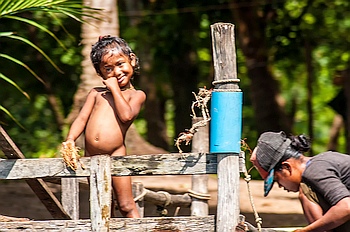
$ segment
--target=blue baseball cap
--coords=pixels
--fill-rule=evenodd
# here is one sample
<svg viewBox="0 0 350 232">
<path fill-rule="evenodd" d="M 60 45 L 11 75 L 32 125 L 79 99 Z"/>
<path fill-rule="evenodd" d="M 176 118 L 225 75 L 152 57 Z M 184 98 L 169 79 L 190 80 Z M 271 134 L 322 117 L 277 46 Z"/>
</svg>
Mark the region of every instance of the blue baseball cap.
<svg viewBox="0 0 350 232">
<path fill-rule="evenodd" d="M 283 131 L 279 132 L 266 132 L 260 135 L 257 146 L 256 157 L 259 164 L 268 174 L 264 181 L 264 196 L 266 197 L 272 188 L 274 183 L 274 173 L 276 165 L 282 161 L 286 160 L 285 153 L 287 149 L 290 145 L 291 141 L 286 135 Z"/>
</svg>

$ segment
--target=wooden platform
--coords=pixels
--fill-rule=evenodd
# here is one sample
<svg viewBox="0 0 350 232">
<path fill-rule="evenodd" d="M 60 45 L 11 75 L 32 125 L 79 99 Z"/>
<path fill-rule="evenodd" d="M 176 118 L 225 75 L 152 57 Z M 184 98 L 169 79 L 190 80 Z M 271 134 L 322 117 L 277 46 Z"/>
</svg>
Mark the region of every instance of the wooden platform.
<svg viewBox="0 0 350 232">
<path fill-rule="evenodd" d="M 157 232 L 165 232 L 169 231 L 180 232 L 213 232 L 215 227 L 214 225 L 215 221 L 214 216 L 210 216 L 206 217 L 151 217 L 139 219 L 121 218 L 111 218 L 109 222 L 109 227 L 110 231 L 133 232 L 144 232 L 148 231 Z M 16 222 L 6 222 L 0 223 L 1 232 L 12 231 L 51 231 L 49 232 L 67 231 L 82 232 L 91 231 L 91 220 L 51 220 L 49 221 L 38 221 Z"/>
</svg>

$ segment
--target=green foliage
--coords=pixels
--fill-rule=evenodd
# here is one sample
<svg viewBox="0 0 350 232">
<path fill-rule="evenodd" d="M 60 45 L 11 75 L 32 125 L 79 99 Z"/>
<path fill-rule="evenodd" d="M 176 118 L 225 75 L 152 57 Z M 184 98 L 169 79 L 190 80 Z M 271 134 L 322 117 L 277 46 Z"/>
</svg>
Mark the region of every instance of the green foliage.
<svg viewBox="0 0 350 232">
<path fill-rule="evenodd" d="M 0 69 L 1 76 L 0 80 L 4 87 L 0 92 L 0 123 L 6 126 L 10 134 L 26 155 L 41 156 L 47 154 L 54 154 L 57 145 L 61 140 L 60 130 L 47 97 L 49 93 L 55 96 L 61 106 L 63 115 L 67 115 L 72 104 L 73 95 L 79 82 L 81 56 L 79 44 L 80 36 L 80 24 L 76 21 L 69 20 L 70 14 L 57 13 L 60 8 L 51 8 L 52 12 L 44 11 L 33 12 L 33 8 L 28 8 L 29 12 L 22 10 L 10 13 L 10 17 L 0 17 L 0 49 L 2 65 Z M 313 50 L 312 54 L 313 76 L 313 98 L 314 128 L 313 150 L 317 153 L 325 150 L 328 140 L 329 132 L 335 112 L 328 106 L 328 102 L 338 93 L 340 87 L 334 86 L 332 82 L 335 72 L 347 68 L 350 56 L 349 45 L 350 17 L 348 0 L 327 1 L 323 0 L 309 1 L 301 0 L 274 1 L 271 5 L 266 1 L 260 1 L 256 7 L 261 15 L 266 7 L 274 8 L 273 15 L 267 19 L 267 26 L 265 30 L 265 40 L 267 44 L 270 68 L 279 85 L 285 108 L 293 123 L 293 134 L 307 133 L 308 122 L 307 105 L 307 72 L 305 54 L 305 43 L 309 42 Z M 155 78 L 157 96 L 166 102 L 165 116 L 170 144 L 176 135 L 174 121 L 177 116 L 174 112 L 174 90 L 170 81 L 174 81 L 170 68 L 173 63 L 181 61 L 181 54 L 191 49 L 197 70 L 196 83 L 183 82 L 183 85 L 195 84 L 199 87 L 206 86 L 210 89 L 213 76 L 211 46 L 210 25 L 217 22 L 230 22 L 234 24 L 229 2 L 235 2 L 239 8 L 242 1 L 215 0 L 203 1 L 140 1 L 141 8 L 132 15 L 126 8 L 126 1 L 119 1 L 120 13 L 120 35 L 125 38 L 140 57 L 142 64 L 147 64 L 142 71 Z M 244 57 L 238 37 L 239 29 L 236 24 L 237 71 L 243 93 L 243 137 L 252 149 L 258 136 L 252 103 L 250 97 L 250 80 L 247 76 L 246 57 Z M 30 46 L 18 40 L 12 40 L 12 35 L 24 37 L 40 48 L 65 74 L 58 72 L 42 54 Z M 22 3 L 45 4 L 68 2 L 74 4 L 78 1 L 30 1 L 26 0 L 20 1 L 6 0 L 1 3 L 0 10 L 12 2 Z M 136 123 L 138 128 L 145 128 L 146 122 L 141 115 Z M 185 24 L 182 20 L 187 14 L 191 14 L 194 20 Z M 341 151 L 345 151 L 345 141 L 343 137 L 339 140 Z M 22 130 L 10 117 L 17 119 L 27 131 Z M 39 80 L 51 86 L 51 93 Z M 17 16 L 26 20 L 16 20 Z M 29 101 L 23 94 L 30 96 Z M 143 136 L 147 132 L 142 130 Z"/>
<path fill-rule="evenodd" d="M 73 18 L 78 21 L 82 22 L 83 21 L 79 18 L 84 15 L 87 16 L 91 15 L 91 12 L 93 9 L 81 6 L 77 1 L 59 0 L 48 1 L 44 0 L 2 0 L 0 7 L 0 19 L 3 18 L 23 22 L 28 24 L 39 29 L 40 30 L 45 32 L 56 40 L 58 44 L 64 47 L 63 43 L 57 38 L 55 34 L 45 27 L 38 23 L 33 20 L 27 18 L 16 16 L 14 15 L 28 11 L 31 12 L 36 11 L 40 11 L 45 12 L 53 18 L 58 18 L 52 13 L 58 13 Z M 0 32 L 0 38 L 4 37 L 22 41 L 36 50 L 50 62 L 52 66 L 56 68 L 58 71 L 62 72 L 59 68 L 43 50 L 28 39 L 17 35 L 13 32 Z M 42 81 L 36 73 L 26 65 L 22 62 L 17 59 L 11 57 L 0 53 L 1 57 L 12 61 L 25 68 L 39 80 Z M 20 91 L 24 94 L 25 92 L 17 86 L 17 85 L 4 75 L 2 74 L 0 69 L 1 78 L 16 87 Z"/>
<path fill-rule="evenodd" d="M 60 133 L 57 132 L 57 126 L 49 106 L 47 98 L 45 95 L 38 95 L 30 101 L 24 101 L 16 102 L 16 98 L 10 98 L 4 103 L 7 108 L 11 108 L 12 111 L 16 113 L 16 119 L 21 122 L 25 130 L 12 124 L 12 126 L 5 126 L 7 132 L 26 157 L 54 157 L 58 151 L 57 144 L 60 144 L 61 138 Z"/>
<path fill-rule="evenodd" d="M 0 79 L 5 81 L 5 85 L 10 85 L 10 88 L 3 88 L 0 94 L 0 123 L 4 125 L 11 136 L 28 157 L 51 156 L 55 154 L 56 146 L 61 139 L 60 127 L 57 123 L 57 114 L 67 115 L 72 104 L 71 100 L 76 88 L 79 78 L 81 57 L 80 52 L 81 48 L 77 46 L 83 16 L 90 17 L 98 10 L 83 6 L 80 1 L 70 0 L 3 0 L 0 4 L 0 56 L 2 63 L 0 70 Z M 56 109 L 50 108 L 54 105 L 48 103 L 49 95 L 51 100 L 55 99 Z M 18 93 L 24 94 L 28 99 L 21 98 Z M 70 30 L 75 31 L 75 35 L 68 34 Z M 13 91 L 11 85 L 15 87 L 19 91 Z M 26 78 L 32 76 L 36 78 Z"/>
<path fill-rule="evenodd" d="M 340 0 L 336 2 L 320 1 L 314 1 L 312 5 L 307 5 L 308 1 L 286 1 L 283 8 L 277 10 L 277 18 L 270 26 L 268 30 L 269 39 L 272 43 L 274 74 L 281 85 L 281 92 L 286 102 L 286 110 L 291 113 L 293 106 L 297 106 L 293 121 L 294 123 L 293 130 L 295 134 L 307 133 L 307 121 L 308 117 L 306 109 L 307 89 L 307 73 L 305 55 L 305 42 L 310 43 L 313 50 L 312 55 L 313 75 L 313 99 L 312 97 L 314 120 L 314 128 L 313 148 L 316 154 L 325 150 L 328 142 L 329 132 L 335 113 L 327 104 L 337 93 L 340 87 L 334 86 L 333 79 L 337 70 L 343 70 L 348 66 L 349 58 L 349 51 L 348 49 L 349 37 L 347 32 L 350 28 L 348 22 L 349 16 L 349 12 L 343 10 L 350 5 L 347 1 Z M 344 139 L 341 138 L 339 151 L 345 152 L 345 148 Z"/>
</svg>

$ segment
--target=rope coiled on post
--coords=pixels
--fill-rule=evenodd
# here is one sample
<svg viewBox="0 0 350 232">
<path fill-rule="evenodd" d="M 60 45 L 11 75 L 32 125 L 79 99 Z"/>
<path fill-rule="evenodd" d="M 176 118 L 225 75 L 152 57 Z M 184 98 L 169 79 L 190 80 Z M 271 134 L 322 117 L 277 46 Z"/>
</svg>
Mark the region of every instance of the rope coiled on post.
<svg viewBox="0 0 350 232">
<path fill-rule="evenodd" d="M 218 84 L 222 84 L 233 83 L 239 83 L 240 81 L 240 79 L 236 78 L 232 78 L 234 79 L 230 79 L 216 80 L 211 83 L 214 85 L 214 86 Z"/>
<path fill-rule="evenodd" d="M 210 200 L 211 198 L 210 194 L 206 193 L 200 193 L 190 189 L 188 191 L 188 195 L 191 197 L 202 200 Z"/>
<path fill-rule="evenodd" d="M 159 191 L 156 193 L 163 194 L 165 196 L 166 200 L 165 204 L 164 202 L 164 207 L 168 206 L 169 204 L 170 206 L 171 200 L 171 194 L 165 191 Z"/>
<path fill-rule="evenodd" d="M 212 85 L 216 86 L 217 85 L 221 85 L 230 83 L 235 84 L 237 84 L 236 87 L 236 88 L 218 88 L 214 88 L 214 91 L 219 92 L 241 92 L 241 90 L 238 85 L 239 81 L 240 83 L 240 79 L 236 78 L 232 78 L 234 79 L 226 79 L 220 80 L 216 80 L 212 82 Z"/>
</svg>

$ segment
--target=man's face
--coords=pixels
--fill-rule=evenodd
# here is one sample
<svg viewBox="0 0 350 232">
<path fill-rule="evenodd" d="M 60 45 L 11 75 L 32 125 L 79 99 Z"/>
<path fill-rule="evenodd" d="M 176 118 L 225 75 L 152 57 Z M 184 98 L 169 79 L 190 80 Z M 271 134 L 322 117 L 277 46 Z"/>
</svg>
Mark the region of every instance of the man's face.
<svg viewBox="0 0 350 232">
<path fill-rule="evenodd" d="M 300 177 L 297 170 L 293 168 L 294 166 L 293 161 L 294 160 L 290 159 L 289 160 L 282 162 L 282 167 L 277 170 L 275 170 L 274 177 L 275 182 L 277 182 L 279 187 L 289 192 L 289 191 L 293 192 L 297 192 L 299 191 L 300 183 Z"/>
</svg>

